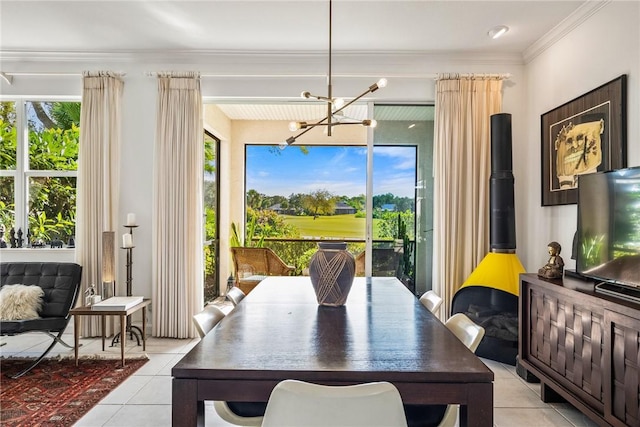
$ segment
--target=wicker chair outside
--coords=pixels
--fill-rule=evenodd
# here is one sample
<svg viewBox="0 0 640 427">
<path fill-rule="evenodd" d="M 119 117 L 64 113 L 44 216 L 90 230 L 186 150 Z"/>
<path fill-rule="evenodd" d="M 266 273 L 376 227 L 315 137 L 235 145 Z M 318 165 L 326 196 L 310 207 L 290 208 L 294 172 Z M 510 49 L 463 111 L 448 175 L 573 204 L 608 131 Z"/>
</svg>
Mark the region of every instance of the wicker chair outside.
<svg viewBox="0 0 640 427">
<path fill-rule="evenodd" d="M 288 276 L 294 271 L 295 267 L 288 265 L 280 259 L 278 255 L 269 248 L 243 247 L 231 247 L 233 261 L 235 274 L 235 285 L 247 294 L 266 276 Z"/>
</svg>

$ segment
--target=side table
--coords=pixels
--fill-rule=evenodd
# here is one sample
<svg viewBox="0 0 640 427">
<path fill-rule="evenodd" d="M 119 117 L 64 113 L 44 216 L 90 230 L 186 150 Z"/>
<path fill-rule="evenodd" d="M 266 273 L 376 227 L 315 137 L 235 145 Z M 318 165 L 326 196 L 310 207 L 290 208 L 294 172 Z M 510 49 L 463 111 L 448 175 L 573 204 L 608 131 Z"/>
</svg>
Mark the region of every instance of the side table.
<svg viewBox="0 0 640 427">
<path fill-rule="evenodd" d="M 74 354 L 76 366 L 78 365 L 78 344 L 80 332 L 80 316 L 101 316 L 101 327 L 102 351 L 105 350 L 105 329 L 106 316 L 112 315 L 120 317 L 121 337 L 120 341 L 121 349 L 121 358 L 122 366 L 125 367 L 125 355 L 124 357 L 126 342 L 126 329 L 127 317 L 132 314 L 141 309 L 143 319 L 142 328 L 143 350 L 146 350 L 146 307 L 151 303 L 151 299 L 144 299 L 142 302 L 126 310 L 92 310 L 91 306 L 87 306 L 77 307 L 70 310 L 70 314 L 74 315 Z"/>
</svg>

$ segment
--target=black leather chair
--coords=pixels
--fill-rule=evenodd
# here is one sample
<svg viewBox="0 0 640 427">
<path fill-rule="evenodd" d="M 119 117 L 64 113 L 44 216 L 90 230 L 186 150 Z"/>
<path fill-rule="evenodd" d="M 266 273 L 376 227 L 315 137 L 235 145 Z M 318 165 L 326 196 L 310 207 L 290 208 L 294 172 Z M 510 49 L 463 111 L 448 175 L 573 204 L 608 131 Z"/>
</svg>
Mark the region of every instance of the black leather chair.
<svg viewBox="0 0 640 427">
<path fill-rule="evenodd" d="M 72 263 L 58 263 L 54 262 L 40 263 L 8 262 L 0 264 L 0 288 L 6 285 L 20 284 L 32 286 L 38 286 L 44 290 L 43 303 L 39 318 L 28 320 L 0 320 L 0 335 L 6 335 L 10 336 L 30 332 L 41 332 L 50 336 L 53 340 L 50 346 L 28 367 L 10 377 L 17 378 L 32 370 L 49 352 L 58 342 L 72 349 L 73 347 L 60 339 L 70 320 L 69 310 L 74 307 L 79 293 L 82 270 L 80 265 Z"/>
</svg>

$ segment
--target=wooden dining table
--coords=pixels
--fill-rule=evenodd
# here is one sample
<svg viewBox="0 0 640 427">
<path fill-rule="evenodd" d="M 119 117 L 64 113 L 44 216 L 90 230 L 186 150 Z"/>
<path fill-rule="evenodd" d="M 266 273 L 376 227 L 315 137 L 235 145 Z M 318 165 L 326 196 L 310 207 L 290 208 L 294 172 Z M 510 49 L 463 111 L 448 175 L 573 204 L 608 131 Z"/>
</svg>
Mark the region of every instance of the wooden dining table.
<svg viewBox="0 0 640 427">
<path fill-rule="evenodd" d="M 405 404 L 460 404 L 460 425 L 493 426 L 493 372 L 469 350 L 398 280 L 392 277 L 357 277 L 344 307 L 318 306 L 309 277 L 267 277 L 209 333 L 172 368 L 172 426 L 204 426 L 204 400 L 266 402 L 275 384 L 287 378 L 329 385 L 346 385 L 377 381 L 389 381 L 397 387 Z"/>
</svg>

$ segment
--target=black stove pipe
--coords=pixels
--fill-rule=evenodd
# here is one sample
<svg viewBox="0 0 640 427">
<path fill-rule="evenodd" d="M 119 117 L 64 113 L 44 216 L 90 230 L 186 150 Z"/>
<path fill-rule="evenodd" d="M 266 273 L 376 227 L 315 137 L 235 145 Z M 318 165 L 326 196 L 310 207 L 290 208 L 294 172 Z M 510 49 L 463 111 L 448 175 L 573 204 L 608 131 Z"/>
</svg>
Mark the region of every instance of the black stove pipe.
<svg viewBox="0 0 640 427">
<path fill-rule="evenodd" d="M 515 223 L 514 178 L 512 171 L 512 137 L 511 114 L 505 113 L 491 115 L 491 164 L 490 187 L 490 246 L 491 252 L 500 253 L 515 253 L 516 246 Z"/>
</svg>

